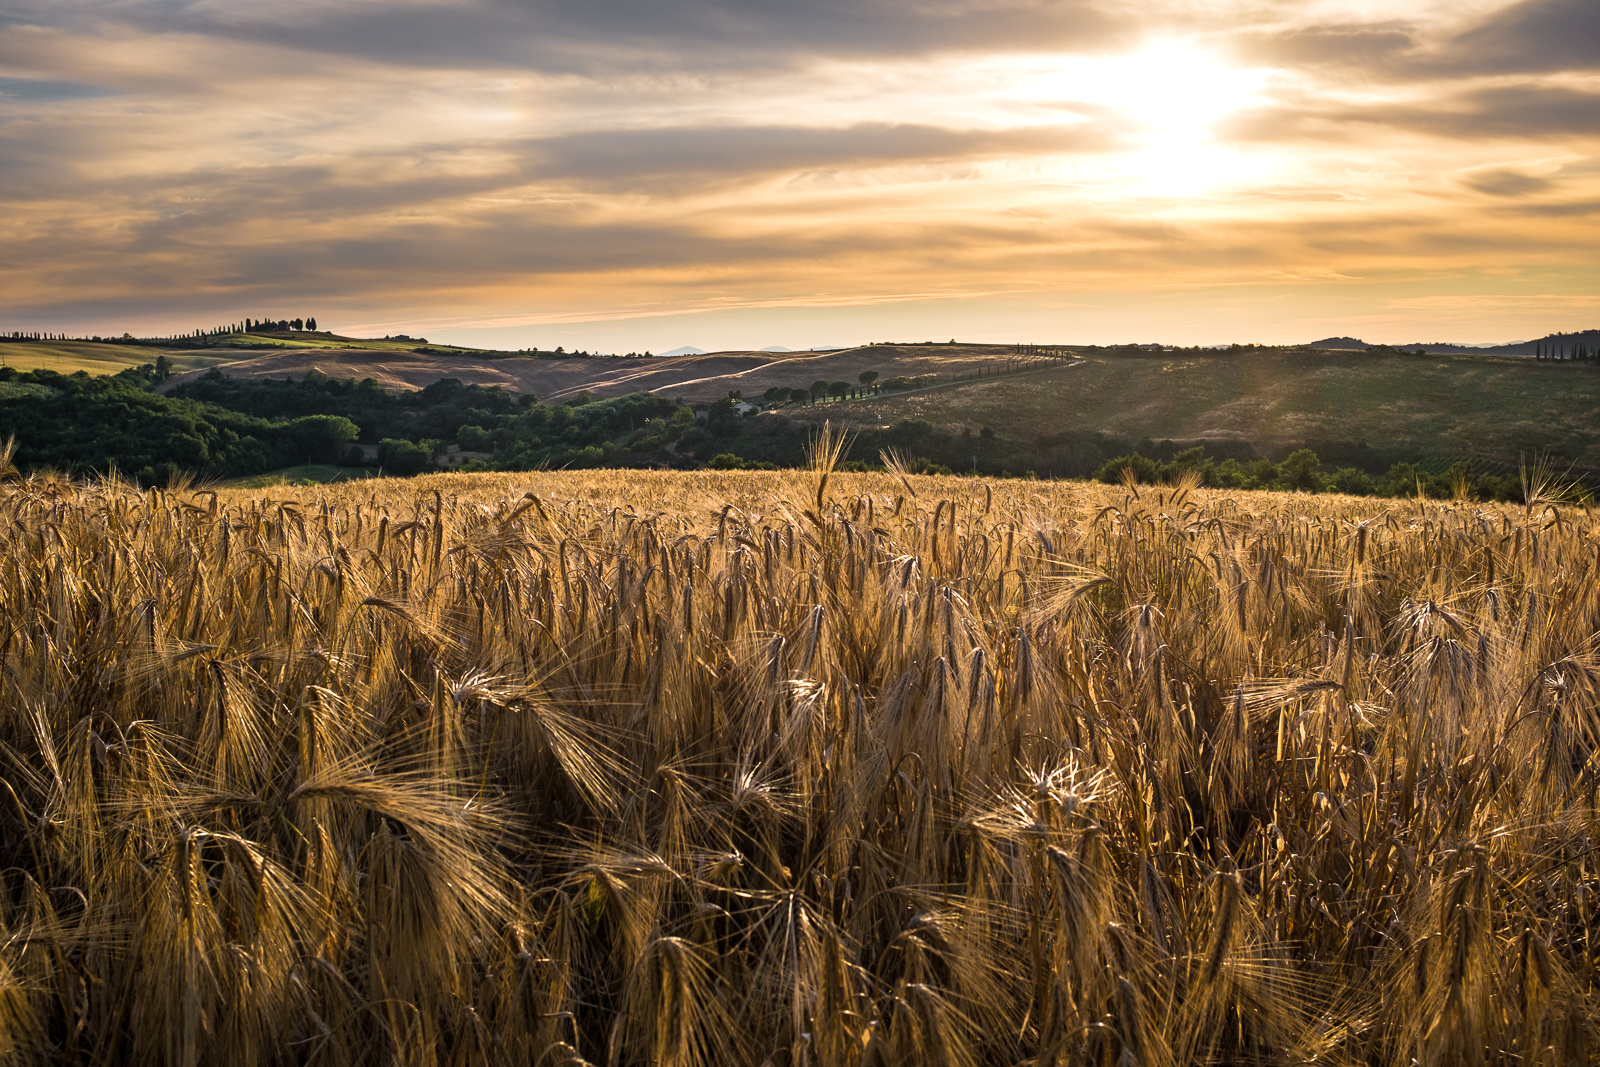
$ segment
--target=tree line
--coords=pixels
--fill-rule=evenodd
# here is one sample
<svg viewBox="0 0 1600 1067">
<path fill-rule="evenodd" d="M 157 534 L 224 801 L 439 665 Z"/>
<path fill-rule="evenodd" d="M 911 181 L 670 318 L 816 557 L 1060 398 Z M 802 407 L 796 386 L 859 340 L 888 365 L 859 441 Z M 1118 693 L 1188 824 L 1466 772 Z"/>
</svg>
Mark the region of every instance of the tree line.
<svg viewBox="0 0 1600 1067">
<path fill-rule="evenodd" d="M 1600 348 L 1590 341 L 1596 331 L 1586 331 L 1582 333 L 1568 334 L 1553 334 L 1535 345 L 1535 358 L 1542 361 L 1579 361 L 1592 362 L 1600 360 Z"/>
<path fill-rule="evenodd" d="M 1094 473 L 1098 481 L 1174 485 L 1183 482 L 1212 488 L 1340 493 L 1359 496 L 1456 498 L 1521 502 L 1523 489 L 1520 476 L 1475 470 L 1471 462 L 1459 459 L 1442 472 L 1431 473 L 1412 461 L 1398 461 L 1378 478 L 1357 466 L 1327 468 L 1312 448 L 1296 449 L 1279 463 L 1264 457 L 1242 462 L 1231 457 L 1219 461 L 1206 454 L 1205 446 L 1192 446 L 1163 461 L 1134 452 L 1108 460 Z"/>
<path fill-rule="evenodd" d="M 315 317 L 278 320 L 271 319 L 261 320 L 246 318 L 241 328 L 233 332 L 256 333 L 302 331 L 316 331 L 318 327 Z"/>
<path fill-rule="evenodd" d="M 146 484 L 162 484 L 183 471 L 221 477 L 239 477 L 303 463 L 336 461 L 358 430 L 350 420 L 333 414 L 273 420 L 155 393 L 151 388 L 157 373 L 153 363 L 129 372 L 95 377 L 79 372 L 69 376 L 46 370 L 23 372 L 0 367 L 0 424 L 16 443 L 14 462 L 22 469 L 53 468 L 73 475 L 120 473 Z"/>
<path fill-rule="evenodd" d="M 14 331 L 0 333 L 0 341 L 70 341 L 121 344 L 147 344 L 169 342 L 196 341 L 233 334 L 250 333 L 316 331 L 318 327 L 315 317 L 287 319 L 255 319 L 247 317 L 239 322 L 157 336 L 136 337 L 126 332 L 119 336 L 103 336 L 98 334 L 75 336 L 60 332 Z"/>
<path fill-rule="evenodd" d="M 837 400 L 877 394 L 881 388 L 875 385 L 880 376 L 879 371 L 870 370 L 859 373 L 857 383 L 819 379 L 813 381 L 809 386 L 801 385 L 789 387 L 775 386 L 764 391 L 761 398 L 769 405 L 781 407 L 789 404 L 802 405 L 819 403 L 830 397 Z"/>
</svg>

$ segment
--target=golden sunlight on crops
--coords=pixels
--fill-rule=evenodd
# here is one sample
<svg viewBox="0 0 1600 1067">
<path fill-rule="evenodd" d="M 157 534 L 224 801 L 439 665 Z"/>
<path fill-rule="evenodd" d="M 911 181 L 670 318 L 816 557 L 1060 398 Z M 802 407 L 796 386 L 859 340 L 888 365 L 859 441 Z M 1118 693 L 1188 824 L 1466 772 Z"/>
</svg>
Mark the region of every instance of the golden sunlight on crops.
<svg viewBox="0 0 1600 1067">
<path fill-rule="evenodd" d="M 208 1064 L 806 1064 L 1577 1063 L 1595 1055 L 1596 754 L 1600 752 L 1600 522 L 1547 499 L 1524 508 L 832 473 L 825 440 L 809 473 L 462 475 L 258 494 L 71 484 L 39 476 L 0 483 L 0 868 L 0 1046 L 11 1061 Z"/>
</svg>

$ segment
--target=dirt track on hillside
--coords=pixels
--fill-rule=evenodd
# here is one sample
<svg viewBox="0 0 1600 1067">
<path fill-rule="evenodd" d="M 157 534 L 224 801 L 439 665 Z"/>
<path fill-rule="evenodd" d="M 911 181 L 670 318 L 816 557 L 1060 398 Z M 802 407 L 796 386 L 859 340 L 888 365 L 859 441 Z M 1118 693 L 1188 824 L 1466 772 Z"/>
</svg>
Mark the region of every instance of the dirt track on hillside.
<svg viewBox="0 0 1600 1067">
<path fill-rule="evenodd" d="M 468 383 L 503 387 L 518 392 L 532 391 L 544 401 L 560 402 L 586 390 L 604 398 L 645 390 L 691 401 L 711 400 L 738 389 L 745 397 L 757 397 L 770 386 L 807 387 L 817 380 L 857 382 L 862 371 L 877 370 L 882 380 L 901 375 L 938 374 L 942 377 L 975 369 L 981 363 L 995 364 L 1010 356 L 1010 345 L 875 345 L 830 352 L 807 353 L 725 352 L 666 358 L 487 359 L 396 350 L 290 350 L 219 365 L 214 369 L 233 377 L 300 378 L 314 369 L 331 378 L 373 379 L 389 389 L 418 389 L 448 376 Z M 174 377 L 175 384 L 206 372 L 196 371 Z"/>
</svg>

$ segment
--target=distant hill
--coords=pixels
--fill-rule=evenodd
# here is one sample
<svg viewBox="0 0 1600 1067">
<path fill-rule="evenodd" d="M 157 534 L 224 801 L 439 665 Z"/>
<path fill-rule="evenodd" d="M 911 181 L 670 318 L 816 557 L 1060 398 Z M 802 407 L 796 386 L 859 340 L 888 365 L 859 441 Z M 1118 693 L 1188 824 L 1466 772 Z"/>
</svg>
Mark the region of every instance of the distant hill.
<svg viewBox="0 0 1600 1067">
<path fill-rule="evenodd" d="M 1480 459 L 1514 472 L 1519 457 L 1543 452 L 1600 472 L 1600 364 L 1529 360 L 1534 350 L 1600 349 L 1600 329 L 1483 348 L 1460 345 L 1380 346 L 1347 336 L 1327 337 L 1313 346 L 1143 351 L 1133 346 L 1059 348 L 1073 359 L 1013 377 L 993 377 L 1013 365 L 1013 345 L 883 344 L 819 352 L 744 351 L 637 358 L 498 352 L 339 338 L 275 339 L 274 349 L 249 351 L 167 349 L 182 382 L 230 356 L 244 356 L 216 367 L 227 376 L 303 377 L 314 370 L 333 378 L 373 379 L 387 388 L 418 389 L 446 377 L 533 394 L 554 404 L 580 396 L 613 397 L 642 390 L 689 402 L 709 402 L 735 391 L 754 401 L 771 387 L 808 389 L 815 381 L 854 383 L 868 371 L 913 387 L 868 399 L 784 407 L 787 416 L 879 430 L 908 420 L 979 439 L 985 426 L 1003 443 L 1062 442 L 1061 462 L 1038 473 L 1080 473 L 1094 449 L 1072 460 L 1073 443 L 1101 434 L 1124 441 L 1206 442 L 1235 451 L 1242 445 L 1273 455 L 1309 443 L 1332 465 L 1368 465 L 1376 453 Z M 10 366 L 115 371 L 122 362 L 153 360 L 160 349 L 9 341 L 0 347 Z"/>
<path fill-rule="evenodd" d="M 663 357 L 670 357 L 690 355 L 702 355 L 707 354 L 706 350 L 701 349 L 693 346 L 684 346 L 665 352 L 658 354 Z"/>
<path fill-rule="evenodd" d="M 1331 351 L 1348 350 L 1367 350 L 1377 347 L 1388 347 L 1409 351 L 1421 349 L 1431 353 L 1481 354 L 1498 355 L 1533 355 L 1539 351 L 1568 351 L 1580 347 L 1593 351 L 1600 346 L 1600 330 L 1588 330 L 1572 333 L 1554 333 L 1532 340 L 1493 345 L 1466 345 L 1450 342 L 1422 342 L 1392 346 L 1378 346 L 1350 337 L 1331 337 L 1312 342 L 1306 347 Z"/>
<path fill-rule="evenodd" d="M 768 346 L 759 350 L 763 352 L 784 353 L 792 351 L 791 349 L 784 346 Z"/>
<path fill-rule="evenodd" d="M 586 392 L 603 398 L 644 390 L 691 401 L 712 401 L 734 390 L 755 399 L 771 386 L 808 388 L 815 380 L 857 382 L 862 371 L 876 371 L 884 381 L 899 376 L 935 375 L 945 378 L 971 372 L 980 364 L 998 366 L 1013 353 L 1011 345 L 881 345 L 821 352 L 725 352 L 673 356 L 667 353 L 650 358 L 582 357 L 535 358 L 434 350 L 371 351 L 287 349 L 221 365 L 221 373 L 236 377 L 302 377 L 313 369 L 331 378 L 372 378 L 386 388 L 415 389 L 449 376 L 470 384 L 496 385 L 521 392 L 532 392 L 544 401 L 561 402 Z"/>
<path fill-rule="evenodd" d="M 1600 330 L 1588 330 L 1569 333 L 1554 333 L 1532 340 L 1485 347 L 1469 347 L 1445 344 L 1430 344 L 1425 347 L 1431 352 L 1473 352 L 1508 355 L 1532 355 L 1541 350 L 1548 352 L 1553 350 L 1562 353 L 1581 347 L 1593 351 L 1600 343 Z"/>
<path fill-rule="evenodd" d="M 1060 440 L 1060 465 L 1038 473 L 1077 473 L 1083 466 L 1073 453 L 1097 433 L 1130 440 L 1228 444 L 1246 441 L 1258 451 L 1281 456 L 1286 450 L 1310 444 L 1332 466 L 1369 465 L 1379 458 L 1483 459 L 1503 473 L 1515 472 L 1520 457 L 1546 453 L 1589 470 L 1600 470 L 1600 365 L 1548 362 L 1472 354 L 1410 354 L 1387 348 L 1341 351 L 1279 348 L 1250 351 L 1190 351 L 1129 355 L 1081 349 L 1079 361 L 1012 378 L 995 378 L 920 392 L 798 409 L 795 418 L 878 427 L 919 419 L 945 431 L 991 427 L 1004 440 Z"/>
</svg>

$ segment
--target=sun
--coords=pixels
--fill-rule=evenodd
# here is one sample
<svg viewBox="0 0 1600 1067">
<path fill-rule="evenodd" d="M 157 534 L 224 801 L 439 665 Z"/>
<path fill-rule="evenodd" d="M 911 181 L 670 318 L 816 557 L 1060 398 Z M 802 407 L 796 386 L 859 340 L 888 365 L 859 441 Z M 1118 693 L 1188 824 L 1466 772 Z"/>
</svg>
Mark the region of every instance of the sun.
<svg viewBox="0 0 1600 1067">
<path fill-rule="evenodd" d="M 1235 69 L 1206 51 L 1177 41 L 1158 43 L 1133 54 L 1106 60 L 1099 72 L 1103 79 L 1098 94 L 1101 102 L 1115 111 L 1128 123 L 1128 133 L 1153 145 L 1191 145 L 1210 141 L 1212 128 L 1219 120 L 1253 103 L 1263 72 Z"/>
<path fill-rule="evenodd" d="M 1220 181 L 1247 176 L 1255 166 L 1243 153 L 1218 143 L 1214 130 L 1223 119 L 1258 102 L 1270 71 L 1236 68 L 1214 53 L 1188 40 L 1163 40 L 1124 55 L 1069 58 L 1034 82 L 1029 89 L 1059 107 L 1078 107 L 1094 121 L 1104 124 L 1122 147 L 1111 168 L 1123 182 L 1123 190 L 1176 195 L 1194 195 L 1214 187 Z"/>
</svg>

